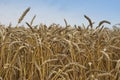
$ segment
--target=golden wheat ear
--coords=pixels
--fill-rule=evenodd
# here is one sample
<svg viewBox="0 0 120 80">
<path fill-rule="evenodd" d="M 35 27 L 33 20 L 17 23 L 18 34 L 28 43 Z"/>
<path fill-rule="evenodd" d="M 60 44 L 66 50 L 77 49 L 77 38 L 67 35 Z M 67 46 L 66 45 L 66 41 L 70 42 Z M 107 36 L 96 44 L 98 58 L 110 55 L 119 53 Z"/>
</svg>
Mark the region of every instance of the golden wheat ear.
<svg viewBox="0 0 120 80">
<path fill-rule="evenodd" d="M 31 27 L 36 17 L 36 15 L 34 15 L 30 23 Z"/>
<path fill-rule="evenodd" d="M 96 29 L 100 27 L 101 25 L 105 23 L 110 24 L 111 24 L 109 21 L 105 20 L 101 21 L 100 21 L 97 27 L 96 28 Z"/>
<path fill-rule="evenodd" d="M 32 32 L 34 32 L 34 30 L 30 24 L 26 22 L 27 26 L 31 29 Z"/>
<path fill-rule="evenodd" d="M 88 20 L 89 24 L 88 27 L 91 26 L 91 30 L 93 28 L 93 24 L 94 24 L 90 18 L 88 16 L 84 15 L 84 17 Z"/>
<path fill-rule="evenodd" d="M 65 25 L 67 28 L 68 26 L 68 24 L 66 19 L 64 19 Z"/>
<path fill-rule="evenodd" d="M 23 13 L 18 20 L 18 22 L 16 26 L 17 28 L 19 23 L 20 24 L 26 15 L 30 10 L 30 7 L 28 7 Z"/>
</svg>

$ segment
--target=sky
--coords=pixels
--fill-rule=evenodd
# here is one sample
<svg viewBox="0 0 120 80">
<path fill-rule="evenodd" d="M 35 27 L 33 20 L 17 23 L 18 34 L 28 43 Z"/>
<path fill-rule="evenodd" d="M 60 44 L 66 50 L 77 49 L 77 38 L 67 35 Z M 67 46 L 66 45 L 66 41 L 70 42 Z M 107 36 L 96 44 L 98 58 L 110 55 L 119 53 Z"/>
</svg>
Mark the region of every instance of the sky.
<svg viewBox="0 0 120 80">
<path fill-rule="evenodd" d="M 87 25 L 88 23 L 86 19 L 85 20 L 84 15 L 86 15 L 91 18 L 92 21 L 95 22 L 96 26 L 100 21 L 105 20 L 107 20 L 111 22 L 112 23 L 111 25 L 117 24 L 120 23 L 120 0 L 0 0 L 0 23 L 2 24 L 9 25 L 10 21 L 13 25 L 16 25 L 19 18 L 22 14 L 25 9 L 29 7 L 31 7 L 31 8 L 30 12 L 26 15 L 24 20 L 22 21 L 21 25 L 25 23 L 26 22 L 30 22 L 33 16 L 36 15 L 36 18 L 34 22 L 35 25 L 41 23 L 49 25 L 53 23 L 64 25 L 64 18 L 66 19 L 68 23 L 72 25 L 77 24 L 75 25 L 80 25 L 83 23 Z"/>
</svg>

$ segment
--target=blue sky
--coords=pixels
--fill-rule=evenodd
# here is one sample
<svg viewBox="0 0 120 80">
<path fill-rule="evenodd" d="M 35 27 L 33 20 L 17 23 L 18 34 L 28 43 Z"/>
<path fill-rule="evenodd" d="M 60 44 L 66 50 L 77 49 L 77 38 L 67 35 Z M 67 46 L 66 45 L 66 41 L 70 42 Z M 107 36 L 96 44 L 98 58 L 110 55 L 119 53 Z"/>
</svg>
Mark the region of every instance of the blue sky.
<svg viewBox="0 0 120 80">
<path fill-rule="evenodd" d="M 17 24 L 17 21 L 19 17 L 20 17 L 22 13 L 26 8 L 31 7 L 31 9 L 30 11 L 24 19 L 22 24 L 24 24 L 25 21 L 29 22 L 35 14 L 37 15 L 36 19 L 34 23 L 35 24 L 37 24 L 44 23 L 48 25 L 54 23 L 52 22 L 59 24 L 64 25 L 64 17 L 68 22 L 69 24 L 74 25 L 74 24 L 81 25 L 83 23 L 87 24 L 87 20 L 84 17 L 84 15 L 86 15 L 90 17 L 93 21 L 97 23 L 102 20 L 107 20 L 114 24 L 120 23 L 120 0 L 0 0 L 0 23 L 8 25 L 10 22 L 14 25 Z"/>
</svg>

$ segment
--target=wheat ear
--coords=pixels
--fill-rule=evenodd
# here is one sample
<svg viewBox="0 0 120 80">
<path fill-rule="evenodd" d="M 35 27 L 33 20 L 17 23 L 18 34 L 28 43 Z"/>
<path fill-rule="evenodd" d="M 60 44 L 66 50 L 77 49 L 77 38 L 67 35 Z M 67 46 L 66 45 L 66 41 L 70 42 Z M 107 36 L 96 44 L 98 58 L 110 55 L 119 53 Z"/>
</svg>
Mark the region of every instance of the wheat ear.
<svg viewBox="0 0 120 80">
<path fill-rule="evenodd" d="M 29 11 L 30 11 L 30 7 L 26 9 L 21 16 L 18 21 L 18 23 L 22 23 L 21 22 Z"/>
<path fill-rule="evenodd" d="M 35 20 L 36 16 L 35 14 L 30 23 L 30 25 L 32 25 L 34 20 Z"/>
<path fill-rule="evenodd" d="M 84 15 L 84 17 L 88 20 L 89 24 L 91 26 L 91 30 L 93 28 L 93 24 L 92 21 L 88 16 Z M 88 25 L 88 27 L 89 27 L 89 26 Z"/>
</svg>

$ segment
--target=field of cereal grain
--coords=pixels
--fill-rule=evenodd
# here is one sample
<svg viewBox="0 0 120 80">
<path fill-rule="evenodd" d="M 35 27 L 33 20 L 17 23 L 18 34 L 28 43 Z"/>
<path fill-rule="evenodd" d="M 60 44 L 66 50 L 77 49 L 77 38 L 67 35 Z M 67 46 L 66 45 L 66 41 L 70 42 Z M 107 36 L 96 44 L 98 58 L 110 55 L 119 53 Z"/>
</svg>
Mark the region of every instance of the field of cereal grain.
<svg viewBox="0 0 120 80">
<path fill-rule="evenodd" d="M 65 23 L 65 26 L 61 26 L 57 24 L 52 24 L 48 26 L 44 24 L 36 25 L 38 26 L 33 26 L 32 24 L 36 16 L 35 15 L 31 21 L 32 22 L 26 22 L 26 26 L 19 26 L 19 25 L 24 18 L 27 13 L 29 12 L 30 8 L 29 8 L 24 11 L 22 15 L 18 20 L 18 24 L 14 27 L 12 25 L 6 26 L 0 25 L 0 80 L 120 80 L 120 28 L 119 28 L 115 26 L 111 29 L 105 27 L 106 24 L 110 24 L 110 22 L 105 20 L 101 21 L 98 25 L 99 26 L 94 26 L 94 24 L 91 19 L 87 16 L 86 15 L 84 16 L 89 23 L 88 26 L 83 25 L 81 26 L 76 26 L 78 25 L 73 26 L 69 25 L 65 19 L 64 18 Z"/>
</svg>

